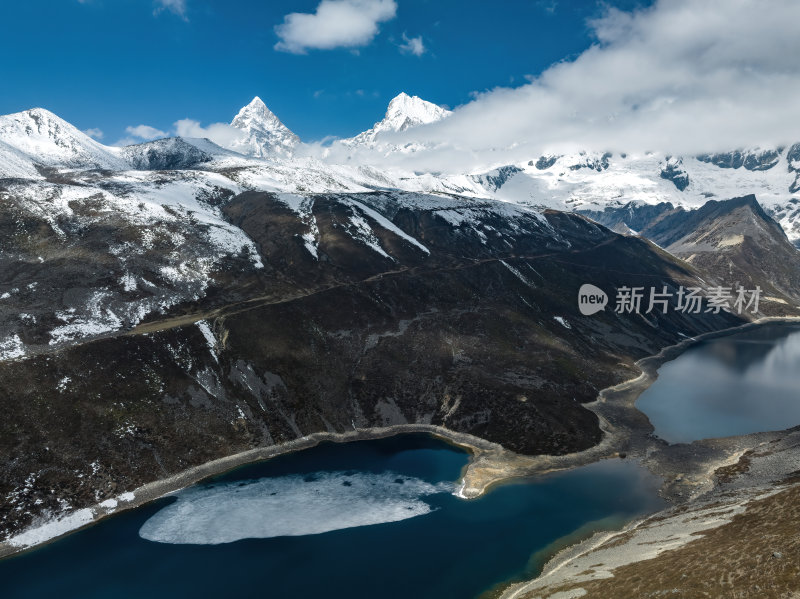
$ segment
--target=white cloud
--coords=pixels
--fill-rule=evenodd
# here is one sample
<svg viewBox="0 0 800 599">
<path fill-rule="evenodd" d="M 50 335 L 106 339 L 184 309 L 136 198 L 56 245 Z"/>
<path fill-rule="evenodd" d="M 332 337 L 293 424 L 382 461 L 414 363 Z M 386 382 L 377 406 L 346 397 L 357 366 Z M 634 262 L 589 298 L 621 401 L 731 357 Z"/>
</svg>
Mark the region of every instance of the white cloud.
<svg viewBox="0 0 800 599">
<path fill-rule="evenodd" d="M 186 13 L 187 7 L 186 0 L 156 0 L 157 7 L 153 14 L 157 15 L 165 10 L 171 12 L 185 20 L 188 20 Z"/>
<path fill-rule="evenodd" d="M 104 136 L 104 132 L 98 128 L 90 128 L 82 131 L 87 135 L 97 140 L 101 140 Z"/>
<path fill-rule="evenodd" d="M 303 13 L 290 13 L 284 17 L 284 22 L 274 27 L 280 41 L 273 47 L 277 50 L 300 54 L 310 49 L 357 48 L 369 44 L 379 32 L 378 24 L 395 18 L 397 7 L 396 0 L 322 0 L 313 14 Z"/>
<path fill-rule="evenodd" d="M 147 125 L 140 125 L 136 126 L 130 126 L 126 128 L 126 133 L 135 138 L 143 140 L 150 140 L 167 137 L 168 133 Z"/>
<path fill-rule="evenodd" d="M 125 129 L 128 136 L 117 141 L 114 146 L 124 146 L 136 144 L 151 140 L 174 136 L 192 138 L 206 138 L 223 147 L 229 148 L 233 142 L 241 140 L 244 135 L 242 131 L 225 123 L 214 123 L 204 127 L 198 121 L 186 118 L 176 121 L 170 131 L 163 131 L 151 126 L 146 125 L 130 126 Z"/>
<path fill-rule="evenodd" d="M 800 141 L 800 60 L 800 37 L 796 31 L 800 18 L 800 3 L 795 0 L 724 0 L 660 0 L 650 8 L 628 13 L 610 8 L 603 17 L 590 23 L 598 42 L 573 60 L 557 63 L 522 87 L 497 89 L 480 93 L 446 120 L 393 136 L 394 143 L 420 143 L 435 148 L 389 158 L 411 168 L 430 170 L 459 170 L 488 163 L 498 164 L 535 158 L 543 151 L 565 151 L 574 148 L 631 152 L 656 150 L 678 154 L 693 154 L 760 145 L 773 146 Z M 379 153 L 358 158 L 380 164 Z"/>
<path fill-rule="evenodd" d="M 190 119 L 183 119 L 174 123 L 174 130 L 175 134 L 182 137 L 207 138 L 219 145 L 227 148 L 234 142 L 242 139 L 244 135 L 242 131 L 226 123 L 215 123 L 204 127 L 197 121 Z"/>
<path fill-rule="evenodd" d="M 141 139 L 137 139 L 132 137 L 123 137 L 110 145 L 118 147 L 123 147 L 143 143 Z"/>
<path fill-rule="evenodd" d="M 402 36 L 404 43 L 399 45 L 400 51 L 412 54 L 416 56 L 422 56 L 426 51 L 422 36 L 410 38 L 404 33 Z"/>
</svg>

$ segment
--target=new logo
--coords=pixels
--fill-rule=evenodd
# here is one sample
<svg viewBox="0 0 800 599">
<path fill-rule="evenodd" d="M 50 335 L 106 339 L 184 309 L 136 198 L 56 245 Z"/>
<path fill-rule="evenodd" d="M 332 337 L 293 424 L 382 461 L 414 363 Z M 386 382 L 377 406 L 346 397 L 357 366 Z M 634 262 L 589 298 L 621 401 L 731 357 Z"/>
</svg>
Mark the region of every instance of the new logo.
<svg viewBox="0 0 800 599">
<path fill-rule="evenodd" d="M 578 301 L 578 306 L 582 315 L 586 316 L 590 316 L 598 312 L 603 310 L 608 303 L 608 296 L 603 290 L 591 284 L 584 284 L 579 288 Z"/>
</svg>

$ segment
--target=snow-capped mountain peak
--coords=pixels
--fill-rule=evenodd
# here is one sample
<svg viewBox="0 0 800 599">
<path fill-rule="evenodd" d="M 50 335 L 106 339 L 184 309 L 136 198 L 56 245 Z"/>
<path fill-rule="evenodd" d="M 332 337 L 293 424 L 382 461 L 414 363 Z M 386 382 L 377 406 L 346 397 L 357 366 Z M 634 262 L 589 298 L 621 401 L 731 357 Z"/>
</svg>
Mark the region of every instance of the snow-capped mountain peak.
<svg viewBox="0 0 800 599">
<path fill-rule="evenodd" d="M 63 166 L 83 168 L 121 168 L 123 163 L 112 148 L 104 146 L 48 110 L 41 108 L 35 108 L 0 117 L 0 171 L 7 175 L 27 177 L 37 175 L 33 165 L 50 166 Z"/>
<path fill-rule="evenodd" d="M 443 119 L 452 114 L 449 110 L 415 96 L 411 96 L 403 92 L 398 95 L 390 101 L 385 116 L 370 129 L 352 138 L 341 140 L 343 144 L 350 146 L 357 146 L 361 145 L 370 146 L 374 145 L 379 134 L 386 133 L 401 132 L 413 127 L 432 123 Z"/>
<path fill-rule="evenodd" d="M 239 110 L 231 125 L 242 128 L 245 127 L 256 121 L 269 122 L 278 121 L 277 117 L 271 112 L 260 97 L 255 96 L 251 102 Z"/>
<path fill-rule="evenodd" d="M 298 137 L 281 122 L 275 114 L 271 112 L 264 102 L 257 95 L 250 103 L 241 109 L 230 124 L 243 132 L 243 138 L 230 144 L 232 149 L 241 153 L 259 157 L 282 156 L 290 156 L 300 141 Z"/>
<path fill-rule="evenodd" d="M 383 120 L 375 125 L 374 129 L 381 130 L 402 131 L 411 127 L 438 121 L 450 115 L 451 111 L 445 109 L 433 103 L 424 100 L 416 96 L 410 96 L 403 92 L 390 101 L 386 114 Z"/>
</svg>

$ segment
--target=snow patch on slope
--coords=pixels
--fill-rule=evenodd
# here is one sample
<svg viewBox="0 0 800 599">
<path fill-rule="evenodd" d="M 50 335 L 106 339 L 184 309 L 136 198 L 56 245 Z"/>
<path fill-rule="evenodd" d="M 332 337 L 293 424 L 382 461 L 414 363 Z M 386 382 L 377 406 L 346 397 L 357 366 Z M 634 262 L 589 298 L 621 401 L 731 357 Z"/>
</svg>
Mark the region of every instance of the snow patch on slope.
<svg viewBox="0 0 800 599">
<path fill-rule="evenodd" d="M 431 251 L 415 238 L 409 235 L 388 219 L 376 211 L 353 199 L 343 199 L 342 202 L 361 211 L 379 225 L 383 228 L 391 232 L 407 241 L 429 255 Z"/>
<path fill-rule="evenodd" d="M 277 199 L 283 203 L 298 215 L 299 219 L 307 226 L 309 230 L 301 236 L 305 249 L 316 259 L 318 259 L 318 250 L 320 234 L 317 223 L 316 218 L 313 213 L 313 208 L 314 202 L 313 198 L 294 194 L 281 193 L 276 195 Z"/>
<path fill-rule="evenodd" d="M 88 524 L 92 522 L 94 518 L 92 509 L 86 508 L 72 513 L 31 528 L 15 536 L 8 539 L 7 541 L 12 547 L 25 548 L 40 544 Z"/>
<path fill-rule="evenodd" d="M 4 339 L 0 340 L 0 361 L 12 360 L 21 357 L 25 354 L 24 344 L 18 334 L 14 334 Z"/>
</svg>

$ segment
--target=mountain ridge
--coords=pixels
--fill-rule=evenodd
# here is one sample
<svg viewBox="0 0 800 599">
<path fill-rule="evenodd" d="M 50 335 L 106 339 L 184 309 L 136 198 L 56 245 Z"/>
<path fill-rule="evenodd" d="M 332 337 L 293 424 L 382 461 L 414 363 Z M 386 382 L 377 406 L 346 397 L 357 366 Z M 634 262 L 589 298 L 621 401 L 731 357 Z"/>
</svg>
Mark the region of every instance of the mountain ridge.
<svg viewBox="0 0 800 599">
<path fill-rule="evenodd" d="M 154 141 L 121 148 L 102 145 L 47 110 L 37 109 L 0 117 L 0 177 L 43 178 L 40 169 L 104 169 L 112 171 L 174 169 L 239 172 L 258 187 L 268 180 L 273 191 L 349 191 L 386 188 L 427 193 L 450 193 L 498 200 L 545 209 L 602 211 L 606 206 L 619 207 L 633 201 L 646 206 L 667 202 L 693 210 L 710 199 L 755 193 L 767 212 L 773 215 L 796 245 L 800 244 L 800 143 L 775 149 L 759 148 L 691 157 L 670 156 L 652 152 L 640 155 L 582 152 L 571 154 L 546 154 L 528 161 L 462 174 L 408 172 L 390 167 L 377 168 L 359 160 L 368 160 L 369 152 L 394 153 L 415 150 L 380 142 L 380 137 L 446 118 L 450 111 L 403 92 L 390 101 L 385 118 L 357 136 L 337 143 L 347 151 L 361 152 L 358 163 L 348 163 L 347 156 L 339 155 L 341 163 L 307 154 L 309 149 L 272 113 L 258 96 L 238 112 L 230 128 L 241 133 L 232 150 L 220 147 L 208 140 Z"/>
<path fill-rule="evenodd" d="M 697 209 L 688 211 L 682 207 L 665 204 L 649 207 L 630 205 L 618 209 L 608 208 L 601 212 L 584 211 L 584 214 L 614 230 L 642 236 L 653 241 L 671 253 L 713 277 L 716 284 L 734 289 L 741 285 L 748 289 L 761 288 L 766 297 L 785 298 L 800 306 L 800 251 L 793 245 L 780 225 L 761 206 L 753 194 L 723 201 L 711 200 Z M 633 223 L 637 230 L 633 231 L 629 223 Z"/>
</svg>

